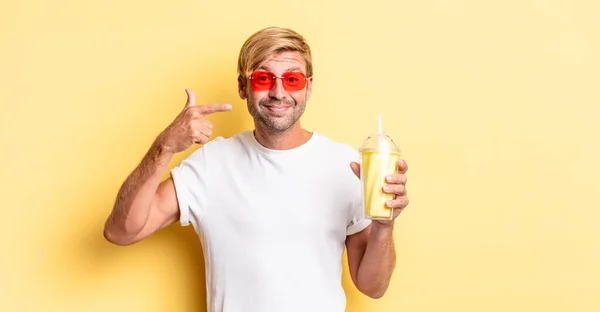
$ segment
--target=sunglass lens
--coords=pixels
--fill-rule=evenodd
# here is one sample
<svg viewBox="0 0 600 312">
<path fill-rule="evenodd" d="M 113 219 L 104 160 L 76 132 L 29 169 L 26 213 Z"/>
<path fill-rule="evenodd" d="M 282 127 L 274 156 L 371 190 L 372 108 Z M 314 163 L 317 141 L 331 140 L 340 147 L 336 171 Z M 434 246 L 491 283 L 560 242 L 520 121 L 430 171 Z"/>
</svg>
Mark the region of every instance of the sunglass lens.
<svg viewBox="0 0 600 312">
<path fill-rule="evenodd" d="M 253 89 L 260 91 L 269 90 L 272 88 L 273 84 L 273 74 L 271 74 L 267 72 L 253 72 L 251 82 Z"/>
<path fill-rule="evenodd" d="M 298 91 L 304 88 L 306 84 L 306 77 L 303 73 L 295 72 L 288 72 L 283 74 L 283 83 L 286 89 L 290 91 Z"/>
</svg>

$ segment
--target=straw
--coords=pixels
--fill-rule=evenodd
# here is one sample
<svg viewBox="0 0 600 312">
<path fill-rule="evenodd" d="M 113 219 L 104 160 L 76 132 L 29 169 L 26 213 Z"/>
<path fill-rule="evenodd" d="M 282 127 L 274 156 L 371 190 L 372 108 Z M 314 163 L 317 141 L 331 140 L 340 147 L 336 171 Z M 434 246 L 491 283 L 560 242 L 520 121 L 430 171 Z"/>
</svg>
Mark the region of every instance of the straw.
<svg viewBox="0 0 600 312">
<path fill-rule="evenodd" d="M 382 119 L 381 114 L 378 114 L 378 133 L 377 137 L 378 145 L 378 150 L 381 150 L 385 148 L 387 144 L 386 143 L 383 136 L 382 125 Z"/>
</svg>

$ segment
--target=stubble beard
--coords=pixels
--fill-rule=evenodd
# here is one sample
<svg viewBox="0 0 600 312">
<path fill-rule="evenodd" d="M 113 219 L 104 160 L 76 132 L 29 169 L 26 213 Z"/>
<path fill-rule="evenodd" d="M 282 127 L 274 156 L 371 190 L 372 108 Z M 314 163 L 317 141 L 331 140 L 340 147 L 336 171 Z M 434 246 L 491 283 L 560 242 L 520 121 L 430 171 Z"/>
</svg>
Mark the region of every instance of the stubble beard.
<svg viewBox="0 0 600 312">
<path fill-rule="evenodd" d="M 305 109 L 305 103 L 298 103 L 292 99 L 289 101 L 282 101 L 268 98 L 260 100 L 258 104 L 251 103 L 249 100 L 247 104 L 249 112 L 256 122 L 261 125 L 264 130 L 271 135 L 281 135 L 291 128 L 302 115 Z M 289 111 L 285 113 L 285 116 L 279 117 L 271 116 L 268 111 L 268 106 L 289 106 Z M 258 111 L 260 106 L 263 111 Z"/>
</svg>

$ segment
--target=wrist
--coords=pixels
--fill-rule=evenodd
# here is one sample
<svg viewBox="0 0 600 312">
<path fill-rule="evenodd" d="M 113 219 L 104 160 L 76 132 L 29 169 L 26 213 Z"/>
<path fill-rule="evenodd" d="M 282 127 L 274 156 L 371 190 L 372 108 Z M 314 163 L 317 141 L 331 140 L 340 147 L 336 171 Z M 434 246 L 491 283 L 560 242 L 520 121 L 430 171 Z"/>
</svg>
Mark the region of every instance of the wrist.
<svg viewBox="0 0 600 312">
<path fill-rule="evenodd" d="M 171 151 L 170 147 L 162 137 L 161 135 L 154 143 L 151 148 L 150 154 L 154 160 L 159 163 L 165 162 L 168 164 L 174 155 L 175 153 Z"/>
<path fill-rule="evenodd" d="M 383 222 L 375 220 L 372 223 L 372 227 L 371 232 L 373 235 L 380 236 L 387 236 L 392 235 L 394 227 L 394 221 L 385 221 Z"/>
<path fill-rule="evenodd" d="M 165 138 L 164 133 L 161 133 L 156 139 L 153 144 L 152 147 L 156 154 L 162 157 L 164 155 L 169 157 L 174 155 L 175 154 L 172 150 L 172 146 L 170 145 L 168 140 Z"/>
</svg>

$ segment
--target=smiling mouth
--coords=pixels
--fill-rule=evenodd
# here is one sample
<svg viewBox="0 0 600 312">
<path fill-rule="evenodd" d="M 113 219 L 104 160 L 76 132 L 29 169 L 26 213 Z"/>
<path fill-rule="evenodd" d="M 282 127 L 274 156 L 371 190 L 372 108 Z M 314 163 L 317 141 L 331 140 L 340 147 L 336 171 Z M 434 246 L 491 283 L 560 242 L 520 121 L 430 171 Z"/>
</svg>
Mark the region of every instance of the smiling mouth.
<svg viewBox="0 0 600 312">
<path fill-rule="evenodd" d="M 290 107 L 291 106 L 266 106 L 266 107 L 269 111 L 276 112 L 283 112 L 287 111 Z"/>
</svg>

